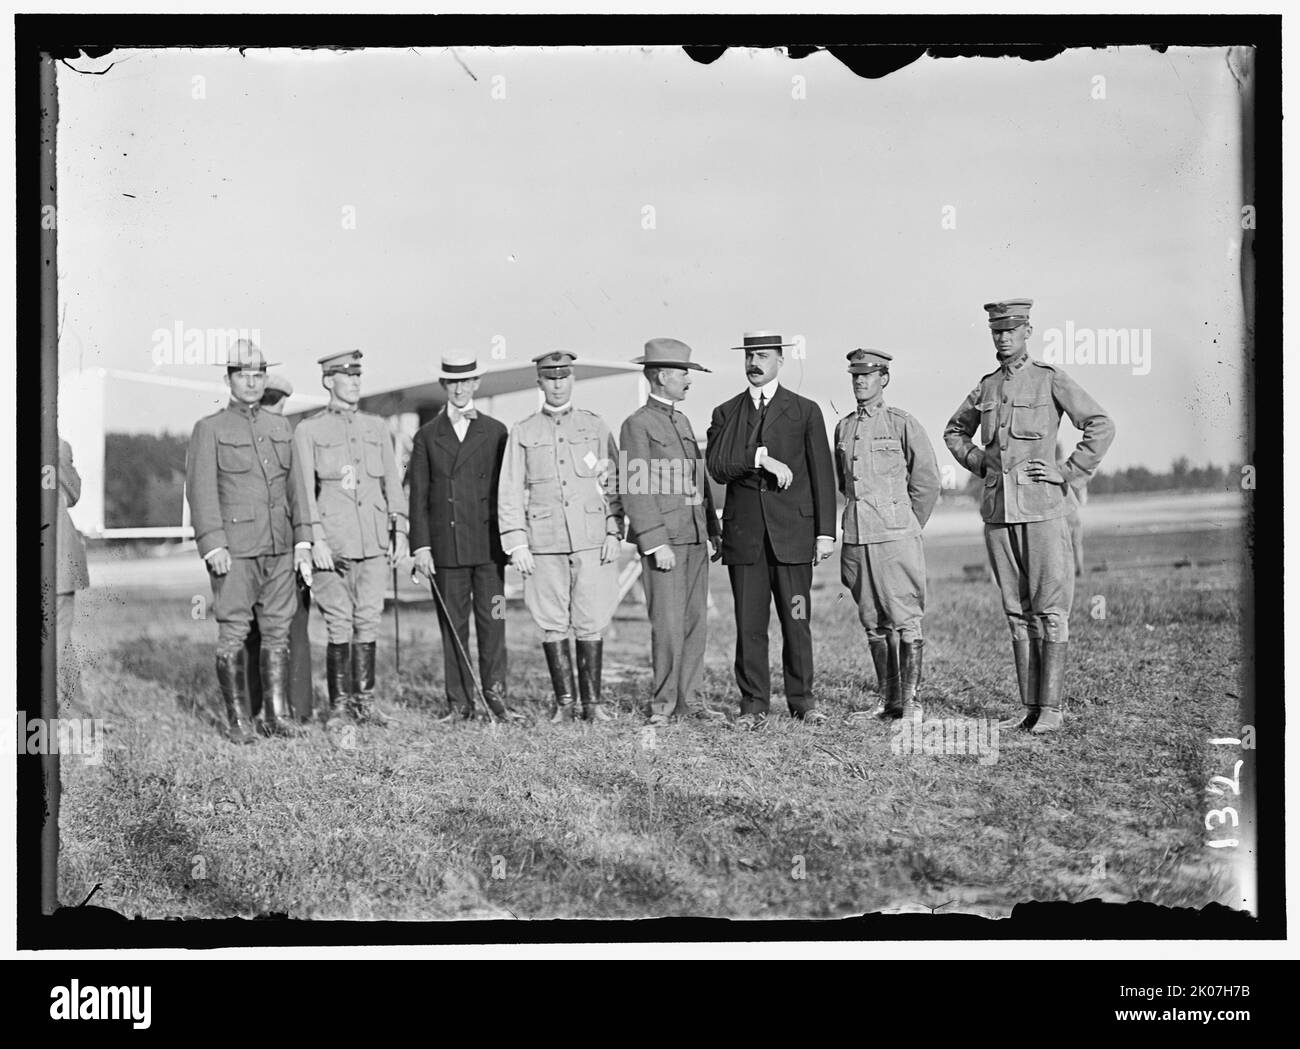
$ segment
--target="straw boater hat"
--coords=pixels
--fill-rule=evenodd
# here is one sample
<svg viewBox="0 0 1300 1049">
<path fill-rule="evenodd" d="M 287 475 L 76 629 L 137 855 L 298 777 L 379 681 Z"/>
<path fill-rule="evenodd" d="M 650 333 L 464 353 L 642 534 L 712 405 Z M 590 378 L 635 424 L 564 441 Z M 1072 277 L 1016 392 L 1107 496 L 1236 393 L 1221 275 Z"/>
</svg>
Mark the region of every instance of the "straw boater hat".
<svg viewBox="0 0 1300 1049">
<path fill-rule="evenodd" d="M 437 376 L 439 380 L 455 381 L 482 377 L 484 373 L 483 369 L 478 365 L 475 354 L 471 352 L 454 350 L 444 354 L 441 358 L 439 371 Z"/>
<path fill-rule="evenodd" d="M 690 346 L 678 340 L 669 338 L 654 338 L 645 343 L 643 356 L 634 358 L 631 363 L 651 367 L 663 367 L 696 370 L 710 372 L 711 370 L 690 361 L 692 350 Z"/>
<path fill-rule="evenodd" d="M 732 349 L 753 349 L 780 348 L 797 345 L 793 342 L 785 342 L 780 334 L 770 331 L 756 331 L 744 333 L 742 345 L 732 347 Z"/>
</svg>

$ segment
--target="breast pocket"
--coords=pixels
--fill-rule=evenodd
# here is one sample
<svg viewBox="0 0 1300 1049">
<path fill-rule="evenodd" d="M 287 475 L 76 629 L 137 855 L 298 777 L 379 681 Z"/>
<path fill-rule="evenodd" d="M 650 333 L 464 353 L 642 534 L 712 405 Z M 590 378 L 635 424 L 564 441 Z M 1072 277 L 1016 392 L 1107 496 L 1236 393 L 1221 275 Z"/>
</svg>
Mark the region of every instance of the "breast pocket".
<svg viewBox="0 0 1300 1049">
<path fill-rule="evenodd" d="M 364 440 L 364 463 L 367 473 L 373 477 L 384 477 L 384 466 L 381 442 L 382 437 L 367 435 Z"/>
<path fill-rule="evenodd" d="M 556 456 L 554 446 L 549 438 L 541 435 L 531 435 L 520 439 L 525 455 L 526 478 L 529 484 L 535 484 L 542 480 L 552 480 L 556 478 Z"/>
<path fill-rule="evenodd" d="M 1010 424 L 1011 437 L 1024 440 L 1037 440 L 1047 435 L 1051 421 L 1051 406 L 1049 402 L 1038 402 L 1027 400 L 1015 400 L 1012 405 L 1012 412 Z"/>
<path fill-rule="evenodd" d="M 874 472 L 878 475 L 886 477 L 895 477 L 905 472 L 906 465 L 900 440 L 891 438 L 883 438 L 872 441 L 872 458 Z"/>
<path fill-rule="evenodd" d="M 255 457 L 251 440 L 243 439 L 225 439 L 219 438 L 217 445 L 217 462 L 219 470 L 229 473 L 239 473 L 248 471 L 252 468 Z"/>
<path fill-rule="evenodd" d="M 602 459 L 599 436 L 596 431 L 585 429 L 574 429 L 570 451 L 573 457 L 574 474 L 584 477 L 594 477 L 601 471 Z"/>
<path fill-rule="evenodd" d="M 276 460 L 281 468 L 286 471 L 290 469 L 292 462 L 292 439 L 288 436 L 281 437 L 273 436 L 272 441 Z"/>
<path fill-rule="evenodd" d="M 314 447 L 315 471 L 319 478 L 326 480 L 339 480 L 343 478 L 345 466 L 350 466 L 345 446 L 341 440 L 332 442 L 317 442 Z"/>
<path fill-rule="evenodd" d="M 996 437 L 997 425 L 997 400 L 989 400 L 975 405 L 981 414 L 981 443 L 987 445 L 993 442 Z"/>
</svg>

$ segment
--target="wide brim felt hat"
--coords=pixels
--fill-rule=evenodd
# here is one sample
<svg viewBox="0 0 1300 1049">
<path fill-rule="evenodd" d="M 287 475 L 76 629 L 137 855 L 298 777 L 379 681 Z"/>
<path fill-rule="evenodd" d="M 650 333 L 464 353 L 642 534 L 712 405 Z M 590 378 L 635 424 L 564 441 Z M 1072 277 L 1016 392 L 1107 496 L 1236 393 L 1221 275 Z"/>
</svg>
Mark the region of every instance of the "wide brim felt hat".
<svg viewBox="0 0 1300 1049">
<path fill-rule="evenodd" d="M 690 360 L 692 348 L 680 340 L 664 338 L 650 340 L 645 343 L 643 356 L 632 359 L 631 363 L 649 367 L 665 367 L 710 372 L 710 369 Z"/>
</svg>

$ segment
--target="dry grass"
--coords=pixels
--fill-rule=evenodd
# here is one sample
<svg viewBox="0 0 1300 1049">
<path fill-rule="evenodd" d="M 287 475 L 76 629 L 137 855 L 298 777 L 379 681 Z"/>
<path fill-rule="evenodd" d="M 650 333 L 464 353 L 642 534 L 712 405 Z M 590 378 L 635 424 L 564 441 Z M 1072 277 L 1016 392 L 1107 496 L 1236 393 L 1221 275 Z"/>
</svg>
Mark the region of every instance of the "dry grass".
<svg viewBox="0 0 1300 1049">
<path fill-rule="evenodd" d="M 1222 762 L 1207 740 L 1236 730 L 1240 643 L 1236 570 L 1091 576 L 1076 598 L 1065 732 L 1041 741 L 1002 733 L 996 763 L 982 765 L 973 755 L 903 756 L 891 753 L 889 726 L 849 727 L 842 715 L 873 703 L 865 644 L 832 565 L 820 569 L 814 607 L 818 696 L 833 720 L 815 728 L 781 716 L 756 735 L 691 722 L 657 731 L 652 748 L 633 709 L 648 687 L 648 625 L 624 619 L 607 645 L 606 664 L 630 669 L 606 691 L 622 710 L 616 724 L 598 729 L 544 722 L 549 686 L 524 612 L 510 610 L 513 702 L 538 717 L 528 728 L 433 724 L 441 709 L 441 660 L 431 611 L 403 610 L 407 649 L 401 681 L 381 667 L 379 687 L 396 726 L 235 749 L 217 735 L 211 657 L 214 624 L 189 619 L 189 601 L 114 604 L 96 625 L 105 654 L 86 669 L 86 686 L 113 730 L 103 765 L 65 761 L 60 888 L 64 901 L 78 901 L 98 882 L 96 904 L 147 917 L 280 913 L 315 918 L 618 917 L 689 915 L 816 918 L 913 907 L 1005 915 L 1017 901 L 1098 899 L 1196 907 L 1226 898 L 1227 874 L 1203 844 L 1204 786 Z M 931 587 L 925 689 L 929 716 L 984 718 L 1014 713 L 1009 647 L 991 584 L 947 581 Z M 706 687 L 718 709 L 732 709 L 730 600 L 724 572 L 717 572 Z M 1094 593 L 1106 597 L 1106 619 L 1089 617 Z"/>
</svg>

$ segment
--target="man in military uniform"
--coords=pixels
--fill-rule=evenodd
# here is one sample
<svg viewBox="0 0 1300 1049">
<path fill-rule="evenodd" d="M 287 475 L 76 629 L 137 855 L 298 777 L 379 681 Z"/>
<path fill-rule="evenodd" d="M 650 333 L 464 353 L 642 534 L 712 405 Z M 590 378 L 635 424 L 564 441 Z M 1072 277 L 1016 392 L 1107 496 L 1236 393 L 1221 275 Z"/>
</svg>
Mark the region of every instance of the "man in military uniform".
<svg viewBox="0 0 1300 1049">
<path fill-rule="evenodd" d="M 585 720 L 611 721 L 601 701 L 602 635 L 616 610 L 619 596 L 617 560 L 624 523 L 617 471 L 618 449 L 606 424 L 594 414 L 571 405 L 574 353 L 554 350 L 534 358 L 545 403 L 539 411 L 517 423 L 510 431 L 499 487 L 498 512 L 503 551 L 524 577 L 525 604 L 544 636 L 543 647 L 555 697 L 552 724 L 572 718 L 574 705 L 573 662 L 568 643 L 570 630 L 576 637 L 578 683 Z"/>
<path fill-rule="evenodd" d="M 692 716 L 704 720 L 725 720 L 725 716 L 696 701 L 703 669 L 707 630 L 708 567 L 711 553 L 718 554 L 721 532 L 699 450 L 689 419 L 677 408 L 691 386 L 690 371 L 709 371 L 691 360 L 691 348 L 679 340 L 662 338 L 647 341 L 644 354 L 632 362 L 642 365 L 650 388 L 647 402 L 622 423 L 620 438 L 623 503 L 629 522 L 629 537 L 639 548 L 650 620 L 653 673 L 650 724 L 666 724 L 671 718 Z"/>
<path fill-rule="evenodd" d="M 445 689 L 451 717 L 471 717 L 474 711 L 473 680 L 460 652 L 468 656 L 471 606 L 474 615 L 478 645 L 480 679 L 487 703 L 498 717 L 515 721 L 522 717 L 506 707 L 507 658 L 504 616 L 504 559 L 497 523 L 497 494 L 507 437 L 506 426 L 474 408 L 473 397 L 483 373 L 472 353 L 454 352 L 443 356 L 438 379 L 448 398 L 445 408 L 415 434 L 409 468 L 411 535 L 416 570 L 436 581 L 449 615 L 439 617 L 444 660 Z"/>
<path fill-rule="evenodd" d="M 884 405 L 883 390 L 889 384 L 891 355 L 880 350 L 856 349 L 847 355 L 857 409 L 838 422 L 835 433 L 837 483 L 845 499 L 840 575 L 856 601 L 883 702 L 876 716 L 884 718 L 920 718 L 924 712 L 916 697 L 922 668 L 922 619 L 927 588 L 922 530 L 938 499 L 941 485 L 933 448 L 921 424 L 904 410 Z"/>
<path fill-rule="evenodd" d="M 944 431 L 945 443 L 959 464 L 984 478 L 981 503 L 986 545 L 1011 632 L 1014 662 L 1025 716 L 1007 724 L 1043 735 L 1062 726 L 1061 702 L 1074 583 L 1074 558 L 1067 520 L 1070 486 L 1087 483 L 1114 438 L 1115 426 L 1097 402 L 1060 369 L 1028 357 L 1030 299 L 1017 299 L 985 304 L 999 367 L 983 377 L 953 415 Z M 1083 435 L 1065 463 L 1057 465 L 1056 442 L 1062 413 Z M 982 447 L 970 439 L 978 428 Z"/>
<path fill-rule="evenodd" d="M 352 716 L 363 722 L 385 725 L 387 719 L 374 704 L 375 653 L 389 567 L 408 555 L 406 499 L 387 427 L 381 417 L 359 411 L 362 351 L 354 350 L 320 357 L 323 387 L 331 393 L 328 407 L 299 423 L 294 435 L 294 483 L 310 541 L 298 543 L 295 558 L 313 580 L 314 601 L 324 615 L 327 629 L 327 681 L 331 724 Z"/>
<path fill-rule="evenodd" d="M 262 633 L 259 668 L 264 695 L 266 731 L 280 735 L 298 734 L 289 712 L 289 632 L 296 605 L 292 550 L 294 538 L 306 536 L 290 481 L 293 453 L 291 425 L 282 417 L 261 408 L 268 365 L 259 349 L 248 340 L 238 340 L 226 369 L 226 382 L 232 393 L 228 406 L 196 423 L 187 451 L 187 493 L 198 551 L 206 563 L 214 594 L 214 614 L 218 624 L 216 669 L 229 724 L 229 739 L 240 744 L 253 742 L 244 646 L 256 608 Z"/>
<path fill-rule="evenodd" d="M 313 699 L 311 675 L 311 653 L 308 632 L 310 609 L 310 589 L 299 574 L 295 572 L 296 607 L 289 633 L 290 666 L 289 702 L 291 714 L 299 722 L 310 721 L 313 713 Z M 247 673 L 251 712 L 265 731 L 266 723 L 262 716 L 263 694 L 259 669 L 260 660 L 261 636 L 256 612 L 245 644 Z M 261 403 L 264 410 L 283 415 L 285 402 L 293 393 L 292 383 L 282 375 L 268 372 Z"/>
</svg>

